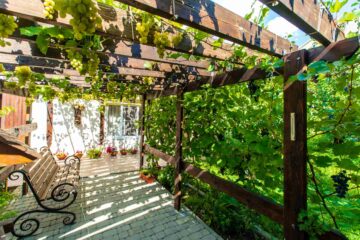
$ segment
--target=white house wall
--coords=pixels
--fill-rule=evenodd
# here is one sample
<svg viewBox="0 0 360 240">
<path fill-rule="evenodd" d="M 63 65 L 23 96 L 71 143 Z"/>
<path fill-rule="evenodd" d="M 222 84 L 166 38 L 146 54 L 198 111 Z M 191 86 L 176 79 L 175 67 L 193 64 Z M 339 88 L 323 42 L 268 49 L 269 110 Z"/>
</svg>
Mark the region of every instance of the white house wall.
<svg viewBox="0 0 360 240">
<path fill-rule="evenodd" d="M 61 104 L 58 100 L 53 100 L 53 127 L 51 151 L 56 152 L 60 150 L 72 154 L 78 150 L 86 152 L 87 149 L 99 146 L 100 140 L 100 114 L 98 110 L 100 103 L 97 101 L 91 101 L 77 100 L 78 103 L 84 104 L 85 108 L 81 114 L 81 126 L 76 126 L 74 122 L 74 113 L 73 106 L 68 103 Z M 32 121 L 37 123 L 38 127 L 31 135 L 31 147 L 38 149 L 47 144 L 46 136 L 47 132 L 47 120 L 48 116 L 47 111 L 47 103 L 37 99 L 32 106 Z M 129 148 L 138 146 L 139 136 L 125 136 L 120 138 L 107 134 L 108 116 L 106 107 L 104 129 L 104 142 L 103 146 L 112 145 L 118 147 L 125 147 Z"/>
<path fill-rule="evenodd" d="M 30 140 L 31 138 L 30 145 L 31 147 L 38 150 L 42 147 L 47 145 L 47 103 L 41 100 L 37 100 L 32 104 L 31 111 L 31 120 L 33 123 L 37 123 L 37 129 L 31 132 L 31 135 Z"/>
<path fill-rule="evenodd" d="M 74 111 L 72 104 L 66 103 L 62 104 L 57 100 L 53 100 L 53 123 L 52 144 L 51 149 L 53 152 L 60 151 L 64 151 L 70 154 L 72 154 L 78 150 L 83 151 L 90 148 L 96 147 L 99 145 L 100 125 L 100 114 L 98 110 L 100 104 L 96 101 L 91 101 L 87 102 L 83 100 L 79 100 L 76 102 L 83 104 L 85 107 L 81 114 L 81 125 L 75 126 Z"/>
</svg>

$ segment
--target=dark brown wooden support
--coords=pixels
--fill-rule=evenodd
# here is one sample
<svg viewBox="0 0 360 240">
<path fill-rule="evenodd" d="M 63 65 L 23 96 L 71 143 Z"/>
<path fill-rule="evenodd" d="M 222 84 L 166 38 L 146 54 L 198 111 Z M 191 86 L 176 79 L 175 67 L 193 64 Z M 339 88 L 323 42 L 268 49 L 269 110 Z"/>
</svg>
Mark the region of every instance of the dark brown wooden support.
<svg viewBox="0 0 360 240">
<path fill-rule="evenodd" d="M 47 122 L 47 143 L 48 147 L 50 147 L 52 142 L 53 126 L 52 121 L 53 123 L 53 104 L 52 102 L 48 102 L 47 107 L 47 113 L 48 117 Z"/>
<path fill-rule="evenodd" d="M 184 94 L 182 90 L 179 90 L 177 94 L 176 109 L 176 138 L 175 159 L 175 180 L 174 205 L 175 209 L 180 210 L 181 206 L 181 199 L 182 195 L 181 188 L 182 176 L 183 166 L 182 145 L 183 123 L 183 106 Z"/>
<path fill-rule="evenodd" d="M 307 209 L 307 180 L 306 171 L 307 149 L 307 140 L 306 136 L 307 126 L 307 121 L 306 117 L 307 105 L 306 99 L 307 83 L 304 81 L 296 81 L 288 82 L 290 76 L 297 74 L 307 63 L 307 54 L 306 49 L 288 54 L 284 59 L 285 63 L 284 70 L 284 154 L 284 237 L 288 240 L 298 240 L 307 239 L 306 233 L 299 230 L 297 225 L 297 221 L 300 211 Z"/>
<path fill-rule="evenodd" d="M 141 122 L 140 131 L 140 169 L 142 169 L 143 168 L 145 152 L 144 149 L 144 143 L 145 125 L 145 107 L 146 99 L 146 95 L 145 93 L 142 97 L 141 101 L 140 118 Z"/>
<path fill-rule="evenodd" d="M 99 141 L 100 145 L 103 145 L 104 143 L 105 134 L 104 133 L 105 117 L 105 116 L 104 112 L 100 112 L 100 126 Z"/>
</svg>

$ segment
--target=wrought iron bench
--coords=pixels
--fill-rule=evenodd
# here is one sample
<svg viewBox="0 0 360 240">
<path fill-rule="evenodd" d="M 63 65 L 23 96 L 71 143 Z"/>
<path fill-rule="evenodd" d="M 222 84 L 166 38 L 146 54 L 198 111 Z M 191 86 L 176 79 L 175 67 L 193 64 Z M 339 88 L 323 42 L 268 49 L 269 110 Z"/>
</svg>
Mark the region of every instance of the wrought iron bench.
<svg viewBox="0 0 360 240">
<path fill-rule="evenodd" d="M 9 175 L 9 180 L 17 180 L 22 174 L 24 179 L 24 180 L 28 185 L 36 201 L 40 208 L 30 210 L 21 214 L 14 220 L 13 225 L 12 234 L 17 237 L 22 237 L 29 236 L 36 232 L 40 225 L 40 221 L 34 216 L 34 213 L 53 213 L 66 215 L 63 220 L 64 225 L 73 224 L 77 216 L 72 212 L 62 210 L 73 204 L 77 196 L 77 187 L 80 178 L 79 175 L 80 159 L 75 156 L 70 156 L 64 160 L 63 166 L 58 164 L 50 150 L 46 146 L 40 149 L 41 158 L 26 166 L 22 169 L 13 171 Z"/>
</svg>

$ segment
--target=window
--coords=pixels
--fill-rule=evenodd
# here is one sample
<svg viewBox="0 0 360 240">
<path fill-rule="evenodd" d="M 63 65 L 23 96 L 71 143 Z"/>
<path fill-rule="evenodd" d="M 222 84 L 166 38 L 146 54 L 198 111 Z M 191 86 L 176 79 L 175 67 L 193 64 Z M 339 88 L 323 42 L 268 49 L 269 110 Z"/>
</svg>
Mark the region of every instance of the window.
<svg viewBox="0 0 360 240">
<path fill-rule="evenodd" d="M 138 121 L 139 108 L 136 106 L 123 106 L 109 105 L 107 113 L 107 134 L 114 140 L 120 140 L 124 137 L 138 136 L 138 130 L 136 124 L 137 119 Z"/>
<path fill-rule="evenodd" d="M 122 109 L 123 110 L 122 113 L 123 124 L 122 133 L 123 136 L 137 136 L 138 134 L 138 130 L 135 124 L 138 117 L 138 107 L 130 106 L 123 106 Z"/>
</svg>

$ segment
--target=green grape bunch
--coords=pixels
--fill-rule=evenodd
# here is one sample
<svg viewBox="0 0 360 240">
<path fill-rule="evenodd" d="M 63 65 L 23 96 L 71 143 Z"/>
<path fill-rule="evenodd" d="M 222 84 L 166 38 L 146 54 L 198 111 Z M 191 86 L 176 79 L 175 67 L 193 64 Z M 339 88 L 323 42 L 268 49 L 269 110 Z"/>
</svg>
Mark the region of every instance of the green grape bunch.
<svg viewBox="0 0 360 240">
<path fill-rule="evenodd" d="M 144 13 L 144 14 L 141 15 L 142 19 L 140 23 L 139 21 L 136 25 L 136 29 L 141 37 L 139 39 L 140 43 L 144 44 L 148 43 L 148 38 L 150 31 L 154 24 L 154 17 L 149 14 Z"/>
<path fill-rule="evenodd" d="M 77 40 L 81 40 L 85 35 L 89 35 L 95 33 L 96 29 L 97 28 L 101 27 L 101 22 L 102 22 L 101 18 L 98 13 L 98 9 L 95 3 L 91 0 L 55 0 L 55 10 L 59 11 L 60 17 L 65 18 L 67 13 L 73 17 L 70 21 L 74 31 L 74 35 Z"/>
<path fill-rule="evenodd" d="M 15 30 L 18 26 L 15 21 L 14 17 L 13 16 L 9 16 L 4 14 L 0 14 L 0 46 L 4 47 L 10 43 L 6 42 L 4 38 L 7 38 L 12 35 Z"/>
<path fill-rule="evenodd" d="M 163 58 L 165 54 L 165 48 L 170 46 L 169 34 L 166 32 L 155 32 L 154 39 L 154 44 L 155 44 L 157 48 L 157 52 L 160 58 Z"/>
<path fill-rule="evenodd" d="M 172 40 L 172 44 L 174 48 L 175 47 L 177 46 L 182 42 L 183 38 L 183 33 L 177 33 L 177 34 L 173 36 L 171 40 Z"/>
<path fill-rule="evenodd" d="M 44 9 L 43 13 L 44 13 L 46 19 L 50 19 L 50 20 L 54 19 L 55 9 L 54 10 L 55 4 L 54 0 L 44 0 Z"/>
<path fill-rule="evenodd" d="M 76 69 L 79 73 L 83 72 L 84 67 L 83 64 L 83 58 L 82 54 L 78 51 L 73 49 L 68 49 L 67 51 L 71 66 Z"/>
<path fill-rule="evenodd" d="M 32 76 L 32 71 L 29 66 L 17 66 L 15 69 L 15 76 L 17 77 L 19 86 L 25 86 L 26 84 L 26 82 L 30 81 L 30 80 Z"/>
</svg>

